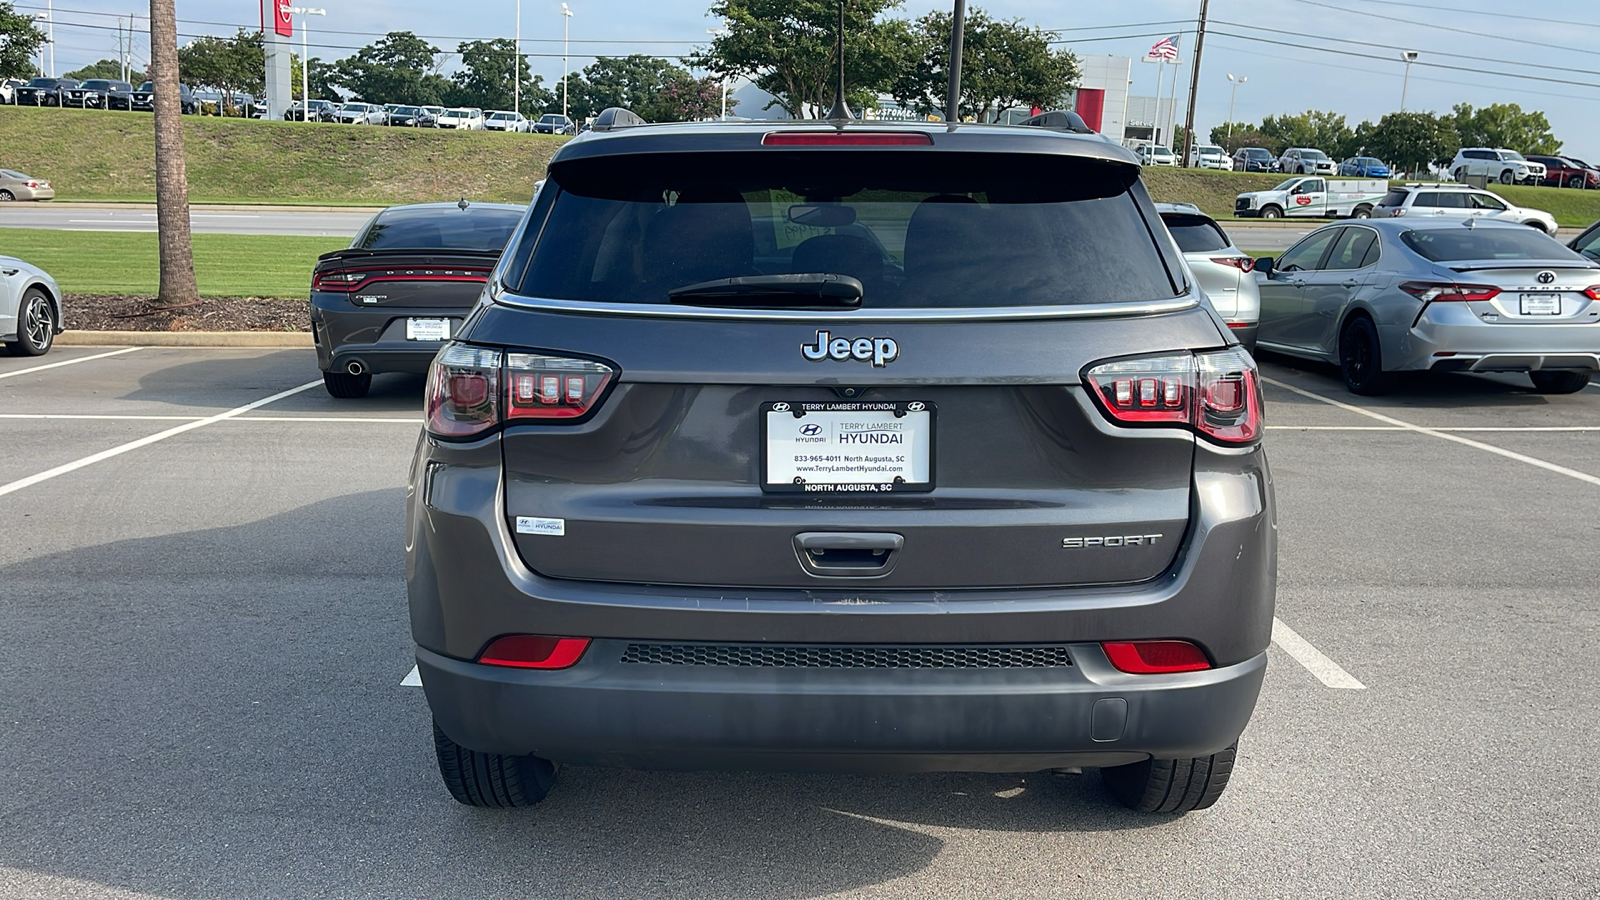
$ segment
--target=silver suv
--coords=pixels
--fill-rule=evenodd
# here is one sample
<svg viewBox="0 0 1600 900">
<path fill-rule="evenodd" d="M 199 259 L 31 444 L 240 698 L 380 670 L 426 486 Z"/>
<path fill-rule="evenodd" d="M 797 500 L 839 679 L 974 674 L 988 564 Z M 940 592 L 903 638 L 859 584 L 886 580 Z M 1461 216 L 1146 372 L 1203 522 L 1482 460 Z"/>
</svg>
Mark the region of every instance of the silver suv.
<svg viewBox="0 0 1600 900">
<path fill-rule="evenodd" d="M 1462 148 L 1450 165 L 1451 176 L 1459 183 L 1469 176 L 1482 176 L 1502 184 L 1539 184 L 1546 175 L 1546 166 L 1526 159 L 1514 150 L 1489 148 Z"/>
<path fill-rule="evenodd" d="M 1192 203 L 1161 204 L 1155 206 L 1202 290 L 1233 333 L 1247 350 L 1254 352 L 1260 311 L 1260 293 L 1254 270 L 1254 259 L 1237 248 L 1219 224 Z"/>
<path fill-rule="evenodd" d="M 1278 162 L 1280 171 L 1290 174 L 1317 175 L 1326 175 L 1331 176 L 1337 174 L 1337 164 L 1323 152 L 1317 149 L 1292 147 L 1285 150 Z"/>
<path fill-rule="evenodd" d="M 1372 213 L 1374 217 L 1434 217 L 1464 219 L 1482 219 L 1530 226 L 1550 235 L 1556 234 L 1557 222 L 1549 212 L 1517 207 L 1494 193 L 1459 185 L 1415 183 L 1392 187 Z"/>
</svg>

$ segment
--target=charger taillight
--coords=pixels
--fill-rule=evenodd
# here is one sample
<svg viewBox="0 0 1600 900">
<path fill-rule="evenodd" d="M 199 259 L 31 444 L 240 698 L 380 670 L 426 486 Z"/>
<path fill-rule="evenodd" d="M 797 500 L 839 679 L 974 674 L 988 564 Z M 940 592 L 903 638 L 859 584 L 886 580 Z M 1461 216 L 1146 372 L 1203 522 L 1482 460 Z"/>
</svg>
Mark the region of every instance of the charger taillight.
<svg viewBox="0 0 1600 900">
<path fill-rule="evenodd" d="M 1240 347 L 1221 351 L 1114 360 L 1090 367 L 1084 374 L 1084 380 L 1110 419 L 1126 425 L 1185 426 L 1217 442 L 1236 444 L 1257 441 L 1263 429 L 1263 406 L 1254 359 Z"/>
<path fill-rule="evenodd" d="M 512 419 L 574 419 L 590 413 L 616 375 L 615 368 L 589 360 L 520 352 L 508 352 L 453 343 L 445 346 L 433 360 L 426 390 L 428 431 L 442 437 L 469 437 Z"/>
</svg>

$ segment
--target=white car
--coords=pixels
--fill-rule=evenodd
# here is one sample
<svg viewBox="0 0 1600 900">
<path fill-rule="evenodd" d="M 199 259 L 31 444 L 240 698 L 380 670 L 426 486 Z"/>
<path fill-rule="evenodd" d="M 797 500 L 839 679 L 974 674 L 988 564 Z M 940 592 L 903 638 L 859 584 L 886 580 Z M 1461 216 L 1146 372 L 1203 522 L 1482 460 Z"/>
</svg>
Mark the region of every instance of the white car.
<svg viewBox="0 0 1600 900">
<path fill-rule="evenodd" d="M 387 112 L 384 107 L 372 104 L 356 102 L 343 104 L 334 115 L 333 121 L 340 124 L 375 125 L 387 125 Z"/>
<path fill-rule="evenodd" d="M 484 130 L 489 130 L 516 133 L 527 133 L 531 131 L 531 122 L 522 113 L 507 111 L 492 111 L 484 121 Z"/>
<path fill-rule="evenodd" d="M 1502 184 L 1539 184 L 1548 173 L 1545 165 L 1525 159 L 1516 151 L 1492 148 L 1464 148 L 1459 150 L 1449 169 L 1454 180 L 1462 183 L 1467 176 L 1484 176 L 1490 181 L 1496 181 Z"/>
<path fill-rule="evenodd" d="M 1198 145 L 1191 149 L 1189 163 L 1190 167 L 1228 171 L 1232 170 L 1232 160 L 1223 148 L 1213 145 Z"/>
<path fill-rule="evenodd" d="M 1494 193 L 1465 186 L 1440 183 L 1436 184 L 1410 184 L 1393 187 L 1372 213 L 1375 218 L 1404 217 L 1410 218 L 1435 217 L 1466 219 L 1481 219 L 1527 225 L 1552 236 L 1556 234 L 1557 224 L 1553 216 L 1545 211 L 1517 207 Z"/>
<path fill-rule="evenodd" d="M 1322 151 L 1312 148 L 1290 147 L 1279 158 L 1279 170 L 1286 174 L 1313 175 L 1335 175 L 1337 166 L 1335 162 Z"/>
<path fill-rule="evenodd" d="M 7 79 L 0 79 L 0 104 L 16 104 L 16 89 L 24 85 L 26 83 L 18 79 L 9 78 Z"/>
<path fill-rule="evenodd" d="M 1143 165 L 1148 166 L 1177 166 L 1177 156 L 1168 147 L 1160 145 L 1147 145 L 1140 149 L 1140 158 Z"/>
<path fill-rule="evenodd" d="M 485 123 L 483 111 L 477 108 L 455 108 L 444 110 L 437 118 L 435 127 L 460 130 L 485 130 Z"/>
<path fill-rule="evenodd" d="M 47 352 L 53 344 L 53 338 L 63 330 L 62 294 L 54 279 L 46 272 L 17 258 L 0 255 L 0 342 L 10 354 L 24 356 L 38 356 Z"/>
</svg>

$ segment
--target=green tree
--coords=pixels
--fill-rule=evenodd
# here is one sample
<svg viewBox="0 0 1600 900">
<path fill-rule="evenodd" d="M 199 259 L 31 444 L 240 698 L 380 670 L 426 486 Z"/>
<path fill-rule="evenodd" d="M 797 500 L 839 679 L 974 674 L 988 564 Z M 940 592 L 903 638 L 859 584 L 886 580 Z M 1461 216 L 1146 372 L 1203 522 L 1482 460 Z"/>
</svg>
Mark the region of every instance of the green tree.
<svg viewBox="0 0 1600 900">
<path fill-rule="evenodd" d="M 1286 114 L 1266 117 L 1261 123 L 1260 132 L 1278 148 L 1280 153 L 1288 147 L 1305 147 L 1319 149 L 1336 158 L 1349 149 L 1349 142 L 1354 138 L 1354 132 L 1348 125 L 1344 116 L 1330 111 L 1309 110 L 1297 115 Z"/>
<path fill-rule="evenodd" d="M 11 2 L 0 2 L 0 78 L 32 78 L 38 70 L 33 59 L 47 39 L 47 34 L 35 25 L 32 16 L 16 12 Z"/>
<path fill-rule="evenodd" d="M 1209 135 L 1212 144 L 1223 147 L 1230 155 L 1245 147 L 1262 147 L 1272 152 L 1274 156 L 1280 155 L 1284 147 L 1279 145 L 1260 130 L 1255 124 L 1236 122 L 1230 128 L 1227 122 L 1213 128 Z"/>
<path fill-rule="evenodd" d="M 571 77 L 568 86 L 570 115 L 578 121 L 610 107 L 625 107 L 650 122 L 690 121 L 720 115 L 721 84 L 713 78 L 696 79 L 684 68 L 666 59 L 637 54 L 624 57 L 601 57 Z M 707 106 L 706 100 L 708 94 L 716 101 Z"/>
<path fill-rule="evenodd" d="M 65 73 L 63 77 L 80 80 L 95 79 L 121 80 L 122 76 L 122 64 L 119 60 L 109 59 L 103 59 L 74 71 Z M 128 80 L 136 85 L 146 80 L 146 74 L 141 70 L 130 68 Z"/>
<path fill-rule="evenodd" d="M 1525 111 L 1517 104 L 1495 104 L 1479 109 L 1465 103 L 1454 105 L 1451 119 L 1462 147 L 1483 147 L 1511 149 L 1526 154 L 1557 154 L 1563 145 L 1554 135 L 1545 114 L 1539 111 Z"/>
<path fill-rule="evenodd" d="M 968 12 L 965 28 L 962 76 L 958 103 L 960 114 L 982 121 L 996 121 L 1009 109 L 1020 107 L 1058 108 L 1076 85 L 1080 74 L 1076 57 L 1070 52 L 1050 49 L 1056 34 L 1021 24 L 1020 19 L 996 20 L 976 7 Z M 911 27 L 913 58 L 906 61 L 887 91 L 902 105 L 923 115 L 944 114 L 948 86 L 951 15 L 940 10 L 923 15 Z"/>
<path fill-rule="evenodd" d="M 542 86 L 542 76 L 531 75 L 526 57 L 517 55 L 512 39 L 499 38 L 487 41 L 468 41 L 457 45 L 462 58 L 462 69 L 452 77 L 452 86 L 447 95 L 449 105 L 477 107 L 482 109 L 512 110 L 514 103 L 513 61 L 521 81 L 520 92 L 523 109 L 536 111 L 549 108 L 558 98 Z"/>
<path fill-rule="evenodd" d="M 708 12 L 726 23 L 725 33 L 683 59 L 687 65 L 721 77 L 744 76 L 775 97 L 774 103 L 796 118 L 818 118 L 831 107 L 839 78 L 836 48 L 839 26 L 839 3 L 834 0 L 716 0 Z M 879 20 L 884 11 L 900 6 L 901 0 L 850 0 L 844 7 L 845 86 L 848 98 L 857 111 L 869 105 L 877 92 L 898 78 L 913 48 L 908 24 L 902 20 Z"/>
<path fill-rule="evenodd" d="M 240 92 L 260 93 L 264 85 L 265 59 L 262 33 L 241 29 L 233 39 L 210 36 L 195 39 L 178 50 L 178 59 L 182 79 L 191 85 L 217 90 L 224 95 L 222 114 L 235 110 L 234 95 Z"/>
<path fill-rule="evenodd" d="M 329 63 L 313 56 L 309 61 L 308 81 L 311 98 L 334 102 L 343 102 L 343 97 L 338 88 L 338 62 Z M 300 73 L 297 66 L 291 66 L 296 77 L 294 84 L 295 95 L 298 99 L 301 82 L 298 77 Z"/>
<path fill-rule="evenodd" d="M 1386 160 L 1396 171 L 1415 172 L 1425 171 L 1430 165 L 1445 166 L 1453 159 L 1461 144 L 1453 121 L 1430 112 L 1389 112 L 1373 127 L 1367 139 L 1365 149 L 1368 154 Z"/>
<path fill-rule="evenodd" d="M 441 50 L 408 31 L 393 32 L 333 65 L 333 70 L 324 76 L 324 87 L 339 87 L 361 101 L 380 103 L 398 103 L 412 105 L 442 105 L 451 85 L 440 73 Z M 340 96 L 336 91 L 331 98 L 313 85 L 313 96 L 333 100 Z M 314 82 L 320 69 L 328 71 L 313 58 L 311 75 Z"/>
</svg>

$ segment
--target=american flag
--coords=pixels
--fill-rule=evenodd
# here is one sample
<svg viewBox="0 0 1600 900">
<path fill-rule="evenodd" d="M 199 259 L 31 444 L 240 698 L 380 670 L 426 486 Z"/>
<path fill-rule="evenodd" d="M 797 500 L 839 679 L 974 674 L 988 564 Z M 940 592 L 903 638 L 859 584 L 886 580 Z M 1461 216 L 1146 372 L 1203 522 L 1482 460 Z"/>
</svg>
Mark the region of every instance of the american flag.
<svg viewBox="0 0 1600 900">
<path fill-rule="evenodd" d="M 1174 35 L 1160 41 L 1151 48 L 1146 56 L 1165 60 L 1176 60 L 1178 56 L 1178 47 L 1179 35 Z"/>
</svg>

